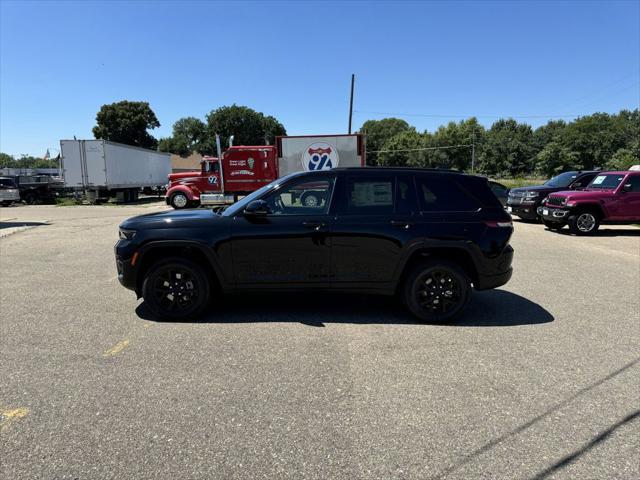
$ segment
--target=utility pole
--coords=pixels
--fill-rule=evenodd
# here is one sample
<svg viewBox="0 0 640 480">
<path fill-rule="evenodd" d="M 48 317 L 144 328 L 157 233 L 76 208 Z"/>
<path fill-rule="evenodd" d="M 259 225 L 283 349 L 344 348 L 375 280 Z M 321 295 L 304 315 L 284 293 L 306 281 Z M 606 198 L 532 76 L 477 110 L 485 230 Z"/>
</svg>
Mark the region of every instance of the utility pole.
<svg viewBox="0 0 640 480">
<path fill-rule="evenodd" d="M 472 150 L 471 169 L 471 173 L 474 173 L 475 155 L 475 125 L 472 130 Z"/>
<path fill-rule="evenodd" d="M 351 81 L 350 105 L 349 112 L 349 114 L 348 134 L 351 134 L 352 130 L 352 120 L 353 106 L 354 88 L 355 74 L 352 74 Z"/>
</svg>

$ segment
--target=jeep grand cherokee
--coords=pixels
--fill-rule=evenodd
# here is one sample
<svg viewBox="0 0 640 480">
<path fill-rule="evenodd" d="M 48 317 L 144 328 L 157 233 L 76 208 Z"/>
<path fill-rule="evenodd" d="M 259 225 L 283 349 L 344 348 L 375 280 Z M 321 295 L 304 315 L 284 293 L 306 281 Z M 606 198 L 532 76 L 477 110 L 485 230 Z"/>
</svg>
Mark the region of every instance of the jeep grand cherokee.
<svg viewBox="0 0 640 480">
<path fill-rule="evenodd" d="M 513 229 L 511 219 L 493 194 L 484 178 L 448 171 L 389 168 L 340 168 L 327 171 L 294 173 L 266 185 L 218 214 L 208 208 L 162 212 L 131 218 L 122 223 L 115 249 L 118 277 L 122 285 L 137 292 L 155 317 L 165 319 L 189 319 L 204 313 L 211 296 L 219 293 L 296 290 L 364 292 L 399 296 L 411 313 L 421 320 L 436 323 L 450 321 L 464 309 L 473 288 L 480 290 L 498 287 L 510 280 L 513 251 L 509 243 Z M 301 202 L 300 191 L 313 192 L 318 201 L 312 205 Z"/>
</svg>

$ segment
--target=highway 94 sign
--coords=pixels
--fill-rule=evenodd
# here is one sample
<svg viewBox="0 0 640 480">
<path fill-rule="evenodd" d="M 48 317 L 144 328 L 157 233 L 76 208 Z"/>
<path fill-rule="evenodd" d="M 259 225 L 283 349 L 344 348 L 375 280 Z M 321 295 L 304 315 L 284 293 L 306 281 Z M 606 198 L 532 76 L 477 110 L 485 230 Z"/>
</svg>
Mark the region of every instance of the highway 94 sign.
<svg viewBox="0 0 640 480">
<path fill-rule="evenodd" d="M 324 142 L 315 142 L 308 146 L 303 152 L 301 161 L 303 169 L 307 171 L 328 170 L 337 167 L 339 162 L 339 158 L 337 150 L 334 146 Z"/>
</svg>

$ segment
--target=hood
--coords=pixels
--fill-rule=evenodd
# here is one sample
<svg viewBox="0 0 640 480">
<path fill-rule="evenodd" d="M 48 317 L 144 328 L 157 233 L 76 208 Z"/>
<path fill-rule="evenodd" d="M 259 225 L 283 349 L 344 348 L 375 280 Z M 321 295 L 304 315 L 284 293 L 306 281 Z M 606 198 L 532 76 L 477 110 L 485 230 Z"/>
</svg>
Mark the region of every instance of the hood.
<svg viewBox="0 0 640 480">
<path fill-rule="evenodd" d="M 547 193 L 562 190 L 567 187 L 555 187 L 543 185 L 536 185 L 534 186 L 529 186 L 525 187 L 513 188 L 509 191 L 517 194 L 521 194 L 532 191 L 540 193 Z"/>
<path fill-rule="evenodd" d="M 193 170 L 195 171 L 182 172 L 178 173 L 172 173 L 168 175 L 169 181 L 177 181 L 183 179 L 187 179 L 191 177 L 198 176 L 198 178 L 201 174 L 201 171 L 197 170 Z"/>
<path fill-rule="evenodd" d="M 592 189 L 590 190 L 567 190 L 554 192 L 549 196 L 556 197 L 565 197 L 570 200 L 602 199 L 603 197 L 608 196 L 614 195 L 614 189 Z"/>
<path fill-rule="evenodd" d="M 176 228 L 187 227 L 201 227 L 205 224 L 215 223 L 221 221 L 221 216 L 215 213 L 210 209 L 201 209 L 172 210 L 142 215 L 130 218 L 123 222 L 120 227 L 126 229 Z"/>
</svg>

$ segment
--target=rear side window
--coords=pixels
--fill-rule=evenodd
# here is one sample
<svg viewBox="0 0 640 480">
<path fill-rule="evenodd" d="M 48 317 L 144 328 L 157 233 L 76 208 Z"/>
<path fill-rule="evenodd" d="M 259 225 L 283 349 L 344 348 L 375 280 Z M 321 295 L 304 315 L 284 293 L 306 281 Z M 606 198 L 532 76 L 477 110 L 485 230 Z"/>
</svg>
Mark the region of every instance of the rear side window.
<svg viewBox="0 0 640 480">
<path fill-rule="evenodd" d="M 630 175 L 625 183 L 627 184 L 631 184 L 631 189 L 628 191 L 636 192 L 640 192 L 640 175 Z"/>
<path fill-rule="evenodd" d="M 468 212 L 478 210 L 481 206 L 480 202 L 475 198 L 455 180 L 449 176 L 438 174 L 438 175 L 418 177 L 417 182 L 418 196 L 422 211 L 447 212 Z M 485 188 L 495 204 L 497 200 L 488 187 L 485 180 Z"/>
<path fill-rule="evenodd" d="M 584 175 L 580 177 L 571 184 L 572 189 L 573 188 L 585 188 L 593 179 L 596 175 L 595 172 L 594 174 Z"/>
<path fill-rule="evenodd" d="M 346 185 L 346 209 L 347 213 L 356 214 L 389 214 L 393 213 L 394 205 L 394 178 L 390 176 L 391 177 L 349 178 Z"/>
</svg>

